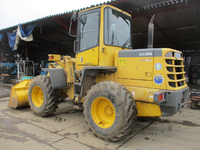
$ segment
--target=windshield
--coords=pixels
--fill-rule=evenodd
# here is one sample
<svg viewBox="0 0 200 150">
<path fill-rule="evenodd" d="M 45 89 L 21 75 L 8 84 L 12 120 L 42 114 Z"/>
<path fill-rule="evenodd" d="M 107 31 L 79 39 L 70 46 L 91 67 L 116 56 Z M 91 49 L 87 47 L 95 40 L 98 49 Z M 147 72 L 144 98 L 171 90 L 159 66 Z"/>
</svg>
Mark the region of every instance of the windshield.
<svg viewBox="0 0 200 150">
<path fill-rule="evenodd" d="M 130 22 L 131 18 L 130 17 L 116 10 L 109 8 L 105 8 L 105 18 L 104 25 L 105 29 L 104 36 L 104 41 L 105 45 L 110 45 L 122 47 L 127 48 L 131 48 L 131 20 Z"/>
</svg>

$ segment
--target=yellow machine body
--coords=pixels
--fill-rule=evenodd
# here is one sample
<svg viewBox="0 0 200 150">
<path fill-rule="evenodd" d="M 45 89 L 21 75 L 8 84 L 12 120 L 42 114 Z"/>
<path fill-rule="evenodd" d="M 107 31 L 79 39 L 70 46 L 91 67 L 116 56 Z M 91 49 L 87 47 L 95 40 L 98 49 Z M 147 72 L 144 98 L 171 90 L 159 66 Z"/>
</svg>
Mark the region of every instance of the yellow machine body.
<svg viewBox="0 0 200 150">
<path fill-rule="evenodd" d="M 182 57 L 178 58 L 172 56 L 168 58 L 168 54 L 175 53 L 182 55 L 183 54 L 179 51 L 168 48 L 163 48 L 159 50 L 163 54 L 158 57 L 149 56 L 147 57 L 132 57 L 119 57 L 119 51 L 116 51 L 115 56 L 114 64 L 117 68 L 117 72 L 113 74 L 106 74 L 97 76 L 97 82 L 108 81 L 113 81 L 119 83 L 123 85 L 131 92 L 133 97 L 136 102 L 136 107 L 138 111 L 137 116 L 140 117 L 146 117 L 161 116 L 163 115 L 157 101 L 156 103 L 153 99 L 154 97 L 154 92 L 162 90 L 179 91 L 179 90 L 187 88 L 187 84 L 185 82 L 186 79 L 184 75 L 185 74 L 184 70 L 183 59 Z M 158 77 L 163 77 L 163 84 L 156 84 L 155 78 L 158 74 Z M 183 85 L 178 85 L 178 82 L 181 82 L 182 80 Z M 166 60 L 170 60 L 171 64 L 168 64 Z M 181 78 L 177 80 L 177 75 L 181 76 Z M 170 82 L 174 84 L 174 86 L 170 86 Z M 168 78 L 170 74 L 172 77 L 172 79 Z M 171 71 L 169 71 L 168 67 L 171 67 Z M 179 73 L 175 70 L 179 68 Z M 178 60 L 179 64 L 175 64 Z M 142 55 L 144 53 L 137 53 Z M 159 69 L 159 65 L 161 65 Z M 123 54 L 123 49 L 122 52 Z"/>
<path fill-rule="evenodd" d="M 29 83 L 32 81 L 30 80 L 24 80 L 20 82 L 14 86 L 12 86 L 10 96 L 8 107 L 17 108 L 27 106 L 29 105 L 28 96 L 28 91 Z"/>
<path fill-rule="evenodd" d="M 103 5 L 85 10 L 79 12 L 79 18 L 81 15 L 90 14 L 97 10 L 97 14 L 99 23 L 97 29 L 87 30 L 90 32 L 98 31 L 98 44 L 90 48 L 78 51 L 77 51 L 74 59 L 69 56 L 64 56 L 61 61 L 61 55 L 49 54 L 49 61 L 57 62 L 58 66 L 52 65 L 56 68 L 63 68 L 66 75 L 68 88 L 60 89 L 64 92 L 76 103 L 83 103 L 85 95 L 81 97 L 75 95 L 76 90 L 75 85 L 78 80 L 84 80 L 85 83 L 80 83 L 81 89 L 87 88 L 91 89 L 85 85 L 94 85 L 93 83 L 89 83 L 91 78 L 84 79 L 83 74 L 91 68 L 91 70 L 100 67 L 106 68 L 113 67 L 117 71 L 111 72 L 107 72 L 101 73 L 95 76 L 95 84 L 104 81 L 114 81 L 126 87 L 132 95 L 136 102 L 137 116 L 142 117 L 150 117 L 167 115 L 169 114 L 163 114 L 159 102 L 154 100 L 157 93 L 163 91 L 166 96 L 170 92 L 182 92 L 181 90 L 188 88 L 187 87 L 184 69 L 182 52 L 168 48 L 152 49 L 131 49 L 130 47 L 124 48 L 121 46 L 116 46 L 105 44 L 105 9 L 109 8 L 121 13 L 128 17 L 132 17 L 127 13 L 110 5 Z M 12 99 L 17 99 L 19 102 L 27 101 L 27 97 L 20 93 L 27 93 L 28 81 L 25 81 L 12 88 L 9 106 L 12 107 Z M 83 28 L 76 31 L 82 33 Z M 176 99 L 176 93 L 171 97 Z M 80 36 L 79 42 L 83 39 Z M 124 30 L 122 26 L 120 30 Z M 78 79 L 74 78 L 78 75 Z M 188 94 L 184 90 L 183 93 Z M 173 110 L 175 114 L 177 110 Z"/>
<path fill-rule="evenodd" d="M 162 90 L 178 91 L 187 88 L 187 84 L 185 82 L 186 78 L 185 77 L 184 67 L 182 53 L 179 51 L 168 48 L 162 48 L 158 51 L 152 52 L 148 52 L 148 49 L 143 50 L 143 52 L 138 52 L 139 55 L 136 57 L 119 57 L 119 52 L 123 53 L 123 51 L 130 50 L 129 47 L 123 50 L 121 47 L 106 45 L 104 41 L 105 34 L 104 31 L 105 31 L 104 26 L 105 22 L 104 14 L 105 10 L 109 6 L 104 5 L 94 9 L 100 8 L 101 9 L 99 33 L 99 44 L 98 46 L 76 54 L 76 70 L 80 70 L 87 66 L 113 66 L 117 67 L 117 72 L 110 74 L 101 74 L 96 77 L 96 83 L 103 81 L 113 81 L 119 83 L 123 85 L 132 93 L 133 97 L 136 102 L 136 107 L 138 111 L 137 116 L 145 117 L 154 116 L 161 116 L 163 115 L 159 106 L 158 102 L 154 102 L 153 97 L 153 93 Z M 163 77 L 163 84 L 158 84 L 154 81 L 156 77 Z M 172 52 L 174 54 L 176 53 L 180 55 L 180 57 L 172 56 Z M 110 6 L 109 7 L 121 12 L 121 10 L 114 7 Z M 126 16 L 131 16 L 127 13 L 122 11 Z M 88 9 L 81 12 L 80 13 L 91 10 L 92 9 Z M 181 71 L 177 72 L 176 69 L 180 68 Z M 156 52 L 162 55 L 157 56 Z M 178 60 L 180 64 L 175 64 Z M 178 80 L 177 76 L 182 76 Z M 182 85 L 177 85 L 182 81 Z M 173 69 L 170 71 L 167 69 L 169 68 Z M 168 60 L 172 63 L 167 63 Z M 170 86 L 171 83 L 175 86 Z M 172 76 L 170 80 L 169 76 Z"/>
<path fill-rule="evenodd" d="M 96 83 L 104 81 L 113 81 L 123 85 L 131 92 L 133 97 L 136 102 L 136 107 L 138 111 L 136 116 L 143 117 L 163 116 L 160 106 L 153 100 L 154 96 L 154 92 L 159 92 L 157 91 L 163 90 L 178 91 L 187 88 L 187 84 L 185 82 L 186 79 L 184 75 L 185 74 L 184 69 L 182 53 L 179 51 L 168 48 L 161 48 L 157 51 L 148 51 L 148 49 L 144 49 L 138 50 L 138 55 L 133 57 L 129 56 L 123 57 L 119 57 L 120 52 L 122 56 L 127 50 L 133 51 L 137 50 L 130 50 L 130 48 L 123 49 L 117 46 L 106 45 L 104 41 L 105 34 L 104 31 L 105 18 L 104 17 L 105 8 L 109 7 L 118 11 L 121 11 L 115 7 L 106 5 L 102 5 L 97 7 L 81 11 L 80 13 L 84 13 L 96 9 L 100 9 L 99 42 L 98 46 L 85 50 L 85 51 L 76 53 L 76 57 L 73 60 L 76 70 L 80 71 L 87 67 L 100 66 L 98 67 L 110 66 L 117 67 L 117 71 L 114 73 L 105 73 L 97 75 L 96 79 Z M 66 64 L 66 57 L 65 59 L 58 61 L 63 63 L 65 72 L 67 72 L 68 82 L 74 80 L 73 74 L 70 68 L 73 64 Z M 70 95 L 70 98 L 74 97 L 74 87 L 69 88 L 71 89 L 66 90 L 67 95 Z M 160 84 L 155 83 L 156 77 L 162 77 L 163 82 L 164 83 Z M 172 52 L 175 56 L 175 52 L 180 57 L 172 56 Z M 127 13 L 122 11 L 126 16 L 131 16 Z M 182 71 L 176 72 L 177 67 Z M 177 75 L 181 75 L 180 79 L 177 79 Z M 75 98 L 75 102 L 78 102 L 78 98 Z M 180 86 L 178 82 L 182 82 L 182 85 Z M 176 64 L 176 61 L 179 61 L 179 64 Z M 169 68 L 173 69 L 170 71 L 167 69 Z M 161 54 L 157 57 L 157 53 Z M 167 61 L 171 61 L 170 65 Z M 170 80 L 169 76 L 172 76 Z M 170 86 L 171 83 L 174 86 Z M 80 101 L 84 103 L 84 100 Z"/>
</svg>

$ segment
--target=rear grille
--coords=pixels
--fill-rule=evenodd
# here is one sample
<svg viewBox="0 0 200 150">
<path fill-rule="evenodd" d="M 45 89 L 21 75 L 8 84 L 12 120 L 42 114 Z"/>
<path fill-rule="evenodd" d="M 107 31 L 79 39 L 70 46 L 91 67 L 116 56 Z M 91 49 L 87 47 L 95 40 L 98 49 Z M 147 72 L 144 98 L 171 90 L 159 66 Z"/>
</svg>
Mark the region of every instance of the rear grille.
<svg viewBox="0 0 200 150">
<path fill-rule="evenodd" d="M 174 88 L 179 87 L 180 87 L 186 84 L 185 82 L 186 78 L 185 80 L 185 75 L 183 74 L 185 74 L 184 70 L 183 59 L 182 54 L 179 52 L 170 52 L 165 55 L 165 57 L 166 67 L 168 80 L 168 84 L 169 86 Z"/>
</svg>

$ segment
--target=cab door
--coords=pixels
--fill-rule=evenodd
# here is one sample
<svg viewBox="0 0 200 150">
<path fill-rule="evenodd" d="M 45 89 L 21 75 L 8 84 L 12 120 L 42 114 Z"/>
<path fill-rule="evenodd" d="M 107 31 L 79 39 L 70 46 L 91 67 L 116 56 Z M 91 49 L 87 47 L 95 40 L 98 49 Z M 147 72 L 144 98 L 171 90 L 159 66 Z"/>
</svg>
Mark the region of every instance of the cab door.
<svg viewBox="0 0 200 150">
<path fill-rule="evenodd" d="M 100 8 L 99 8 L 97 9 L 96 9 L 85 12 L 80 13 L 78 19 L 79 17 L 78 28 L 78 45 L 77 64 L 80 66 L 97 66 L 99 61 L 98 62 L 99 56 L 99 39 L 100 21 Z"/>
</svg>

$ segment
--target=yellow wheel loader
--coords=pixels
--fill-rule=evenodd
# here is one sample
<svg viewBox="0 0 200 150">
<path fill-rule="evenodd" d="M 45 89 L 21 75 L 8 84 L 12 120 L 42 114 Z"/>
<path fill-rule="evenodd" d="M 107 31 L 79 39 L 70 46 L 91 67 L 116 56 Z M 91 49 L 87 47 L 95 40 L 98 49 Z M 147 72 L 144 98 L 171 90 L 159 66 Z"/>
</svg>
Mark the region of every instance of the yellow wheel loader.
<svg viewBox="0 0 200 150">
<path fill-rule="evenodd" d="M 49 61 L 53 61 L 59 65 L 53 68 L 46 68 L 43 70 L 48 71 L 48 76 L 38 76 L 31 80 L 28 89 L 28 94 L 29 104 L 31 108 L 37 116 L 46 116 L 50 115 L 56 110 L 59 100 L 66 97 L 70 97 L 76 105 L 84 108 L 85 119 L 89 127 L 97 136 L 102 138 L 107 141 L 117 141 L 123 138 L 130 133 L 133 129 L 138 117 L 152 117 L 169 116 L 175 114 L 180 111 L 185 104 L 188 98 L 188 87 L 186 81 L 184 69 L 182 52 L 173 49 L 165 48 L 153 48 L 153 21 L 155 16 L 150 20 L 149 28 L 148 49 L 132 49 L 131 44 L 131 16 L 127 13 L 115 7 L 107 5 L 100 6 L 80 11 L 77 16 L 75 12 L 71 18 L 69 34 L 71 35 L 71 28 L 73 21 L 77 21 L 77 34 L 72 36 L 76 37 L 74 44 L 75 59 L 65 55 L 61 60 L 61 55 L 49 54 Z"/>
</svg>

